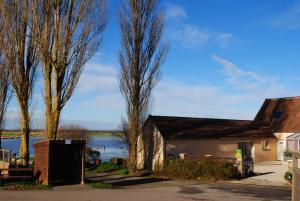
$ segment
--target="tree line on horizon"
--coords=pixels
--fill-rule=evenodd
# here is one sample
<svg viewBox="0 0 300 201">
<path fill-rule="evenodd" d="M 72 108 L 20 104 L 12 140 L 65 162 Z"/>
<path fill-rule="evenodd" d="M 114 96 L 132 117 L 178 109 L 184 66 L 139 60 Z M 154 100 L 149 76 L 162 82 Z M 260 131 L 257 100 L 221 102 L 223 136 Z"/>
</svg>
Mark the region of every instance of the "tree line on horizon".
<svg viewBox="0 0 300 201">
<path fill-rule="evenodd" d="M 21 141 L 19 155 L 22 166 L 28 166 L 29 158 L 29 150 L 30 122 L 31 118 L 30 105 L 36 82 L 37 71 L 41 68 L 44 85 L 43 93 L 45 106 L 45 135 L 47 139 L 56 139 L 62 110 L 72 95 L 78 82 L 83 69 L 88 60 L 92 58 L 102 42 L 103 34 L 108 20 L 107 2 L 103 0 L 22 0 L 0 0 L 0 129 L 0 149 L 1 147 L 1 134 L 4 128 L 6 112 L 12 93 L 16 99 L 20 108 L 21 126 Z M 168 43 L 161 40 L 164 28 L 164 13 L 159 7 L 159 0 L 122 0 L 118 9 L 118 16 L 121 40 L 118 57 L 120 66 L 120 91 L 125 99 L 126 115 L 122 120 L 122 126 L 129 153 L 129 169 L 133 174 L 136 170 L 137 160 L 137 148 L 138 138 L 143 136 L 142 127 L 151 108 L 151 94 L 160 77 L 160 66 L 164 62 L 169 48 Z"/>
</svg>

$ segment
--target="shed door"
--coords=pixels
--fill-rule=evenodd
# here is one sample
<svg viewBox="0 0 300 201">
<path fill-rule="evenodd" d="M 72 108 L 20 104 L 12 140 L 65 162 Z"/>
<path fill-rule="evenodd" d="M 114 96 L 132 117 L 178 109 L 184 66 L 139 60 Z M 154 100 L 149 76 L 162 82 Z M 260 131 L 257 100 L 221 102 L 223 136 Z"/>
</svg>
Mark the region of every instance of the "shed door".
<svg viewBox="0 0 300 201">
<path fill-rule="evenodd" d="M 284 160 L 284 148 L 285 150 L 284 145 L 284 141 L 282 140 L 278 140 L 277 145 L 277 160 L 281 160 L 280 161 Z"/>
</svg>

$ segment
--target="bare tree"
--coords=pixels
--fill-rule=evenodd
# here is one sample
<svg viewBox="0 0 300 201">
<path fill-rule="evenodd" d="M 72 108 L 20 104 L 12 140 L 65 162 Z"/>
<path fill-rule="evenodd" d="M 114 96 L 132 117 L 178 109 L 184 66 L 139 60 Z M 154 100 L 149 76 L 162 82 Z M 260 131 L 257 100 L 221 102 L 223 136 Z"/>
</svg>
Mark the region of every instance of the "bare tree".
<svg viewBox="0 0 300 201">
<path fill-rule="evenodd" d="M 167 54 L 168 50 L 168 45 L 161 42 L 164 25 L 164 13 L 158 10 L 158 0 L 131 0 L 129 1 L 124 1 L 119 12 L 119 22 L 121 33 L 121 48 L 119 53 L 120 71 L 120 90 L 126 101 L 129 148 L 129 168 L 132 173 L 136 172 L 137 160 L 137 147 L 138 137 L 142 135 L 142 125 L 144 124 L 150 108 L 152 90 L 159 79 L 159 69 Z"/>
<path fill-rule="evenodd" d="M 4 130 L 6 113 L 7 107 L 11 97 L 10 83 L 9 80 L 9 72 L 5 62 L 4 63 L 0 54 L 0 149 L 2 148 L 1 137 L 3 130 Z"/>
<path fill-rule="evenodd" d="M 88 140 L 89 135 L 88 130 L 81 126 L 76 124 L 71 124 L 69 125 L 64 125 L 59 127 L 57 135 L 58 139 L 84 139 Z"/>
<path fill-rule="evenodd" d="M 17 0 L 1 0 L 0 3 L 1 18 L 0 27 L 0 45 L 2 54 L 4 59 L 3 60 L 7 66 L 11 75 L 11 79 L 13 88 L 20 107 L 21 117 L 21 122 L 22 138 L 20 148 L 20 156 L 22 164 L 26 166 L 28 165 L 29 157 L 29 145 L 30 121 L 29 108 L 33 90 L 35 76 L 38 63 L 36 55 L 36 48 L 32 39 L 34 38 L 32 30 L 29 28 L 30 20 L 30 10 L 31 4 L 29 0 L 25 0 L 21 1 Z"/>
<path fill-rule="evenodd" d="M 82 71 L 85 64 L 94 54 L 101 42 L 102 36 L 106 23 L 106 0 L 70 0 L 66 1 L 58 0 L 33 0 L 34 26 L 32 27 L 37 35 L 36 41 L 38 45 L 39 55 L 43 67 L 44 83 L 44 92 L 46 108 L 46 136 L 50 139 L 56 139 L 57 135 L 57 130 L 59 125 L 60 115 L 64 106 L 70 98 L 77 84 Z"/>
</svg>

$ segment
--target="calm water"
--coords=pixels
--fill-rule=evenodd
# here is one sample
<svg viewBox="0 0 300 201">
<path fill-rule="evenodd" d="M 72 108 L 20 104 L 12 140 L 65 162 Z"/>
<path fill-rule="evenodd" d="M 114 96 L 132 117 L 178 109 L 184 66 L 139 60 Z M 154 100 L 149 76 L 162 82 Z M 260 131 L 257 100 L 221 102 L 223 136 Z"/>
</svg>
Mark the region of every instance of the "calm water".
<svg viewBox="0 0 300 201">
<path fill-rule="evenodd" d="M 88 142 L 88 146 L 93 148 L 99 150 L 101 154 L 101 159 L 105 161 L 109 160 L 113 157 L 126 157 L 127 153 L 126 146 L 120 138 L 112 136 L 94 136 L 89 138 Z M 19 147 L 21 139 L 17 138 L 18 139 L 2 139 L 2 147 L 5 149 L 11 150 L 11 154 L 16 153 L 18 156 L 19 151 Z M 30 155 L 33 156 L 34 154 L 34 150 L 32 145 L 36 142 L 40 141 L 43 139 L 40 137 L 31 137 L 29 143 Z"/>
</svg>

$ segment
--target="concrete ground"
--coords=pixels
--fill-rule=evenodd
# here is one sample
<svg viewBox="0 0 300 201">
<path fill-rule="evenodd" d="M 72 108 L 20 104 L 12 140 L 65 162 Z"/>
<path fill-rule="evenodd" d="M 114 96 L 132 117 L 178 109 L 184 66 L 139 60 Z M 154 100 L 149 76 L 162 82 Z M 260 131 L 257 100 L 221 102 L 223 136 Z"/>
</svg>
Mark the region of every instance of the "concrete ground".
<svg viewBox="0 0 300 201">
<path fill-rule="evenodd" d="M 73 186 L 68 186 L 56 187 L 52 190 L 38 191 L 0 191 L 0 200 L 3 201 L 80 201 L 124 201 L 128 200 L 133 201 L 151 201 L 155 200 L 166 201 L 241 201 L 239 200 L 248 201 L 287 201 L 291 200 L 291 193 L 290 188 L 261 186 L 226 183 L 220 183 L 218 184 L 184 185 L 172 186 L 157 186 L 145 187 L 138 186 L 122 189 L 94 189 L 86 185 L 84 186 L 77 185 Z"/>
<path fill-rule="evenodd" d="M 233 183 L 253 184 L 258 185 L 280 186 L 289 186 L 288 182 L 284 179 L 284 175 L 287 170 L 288 172 L 288 162 L 284 161 L 273 161 L 269 162 L 255 163 L 254 170 L 256 174 L 255 176 L 251 177 L 238 181 L 233 181 Z"/>
</svg>

